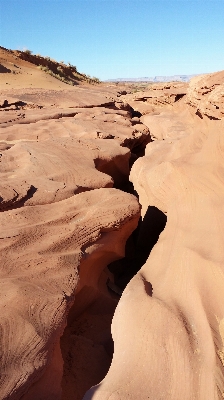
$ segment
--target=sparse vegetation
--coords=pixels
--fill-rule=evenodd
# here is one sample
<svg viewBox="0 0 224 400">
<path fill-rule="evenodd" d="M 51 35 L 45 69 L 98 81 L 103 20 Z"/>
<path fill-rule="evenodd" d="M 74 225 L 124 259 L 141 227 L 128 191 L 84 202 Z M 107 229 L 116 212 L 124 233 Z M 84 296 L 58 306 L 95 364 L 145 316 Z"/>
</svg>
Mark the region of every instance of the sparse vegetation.
<svg viewBox="0 0 224 400">
<path fill-rule="evenodd" d="M 37 66 L 41 70 L 59 80 L 67 84 L 72 85 L 78 84 L 77 81 L 84 82 L 91 84 L 99 84 L 100 80 L 96 77 L 92 77 L 83 73 L 79 73 L 77 70 L 77 67 L 69 62 L 66 64 L 62 61 L 58 62 L 48 56 L 42 56 L 39 54 L 35 55 L 31 50 L 26 50 L 20 53 L 22 59 L 26 55 L 30 55 L 29 60 Z"/>
<path fill-rule="evenodd" d="M 77 71 L 77 67 L 73 65 L 69 62 L 68 61 L 68 66 L 74 70 Z"/>
<path fill-rule="evenodd" d="M 96 83 L 99 84 L 100 82 L 99 78 L 95 77 L 90 78 Z"/>
<path fill-rule="evenodd" d="M 57 66 L 57 71 L 59 71 L 59 73 L 63 73 L 63 69 L 61 65 Z"/>
<path fill-rule="evenodd" d="M 23 51 L 25 52 L 23 53 L 29 54 L 27 55 L 31 55 L 33 52 L 31 50 L 27 49 Z"/>
<path fill-rule="evenodd" d="M 43 71 L 48 73 L 49 72 L 49 68 L 45 66 L 41 65 L 40 64 L 37 68 L 41 70 L 43 70 Z"/>
<path fill-rule="evenodd" d="M 54 63 L 57 63 L 57 61 L 50 57 L 48 56 L 42 57 L 46 60 Z"/>
<path fill-rule="evenodd" d="M 39 65 L 38 68 L 42 70 L 46 73 L 67 84 L 74 85 L 75 83 L 70 80 L 69 81 L 69 77 L 67 77 L 63 74 L 62 69 L 59 68 L 61 67 L 57 67 L 57 70 L 61 71 L 60 72 L 60 74 L 57 74 L 52 71 L 52 70 L 45 66 Z"/>
</svg>

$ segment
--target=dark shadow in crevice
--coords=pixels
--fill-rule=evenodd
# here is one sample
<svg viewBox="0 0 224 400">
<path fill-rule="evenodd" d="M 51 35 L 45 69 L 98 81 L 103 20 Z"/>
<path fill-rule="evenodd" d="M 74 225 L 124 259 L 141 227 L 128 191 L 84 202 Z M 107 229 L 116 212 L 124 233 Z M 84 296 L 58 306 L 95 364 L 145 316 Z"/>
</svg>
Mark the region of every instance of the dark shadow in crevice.
<svg viewBox="0 0 224 400">
<path fill-rule="evenodd" d="M 7 68 L 1 64 L 0 65 L 0 73 L 11 73 L 11 70 Z"/>
<path fill-rule="evenodd" d="M 165 214 L 157 208 L 153 206 L 149 206 L 143 220 L 140 220 L 137 228 L 129 238 L 126 244 L 125 258 L 114 262 L 109 265 L 108 268 L 114 275 L 114 284 L 122 291 L 133 277 L 141 268 L 147 260 L 154 246 L 157 242 L 161 233 L 164 229 L 166 224 L 167 219 Z"/>
<path fill-rule="evenodd" d="M 202 114 L 199 110 L 198 108 L 195 114 L 201 119 L 203 119 L 203 115 Z"/>
<path fill-rule="evenodd" d="M 20 201 L 16 202 L 17 199 L 19 195 L 17 194 L 13 200 L 5 205 L 1 204 L 0 205 L 0 212 L 9 211 L 19 208 L 20 208 L 26 205 L 25 203 L 30 199 L 33 197 L 37 190 L 32 184 L 27 192 L 26 196 L 23 197 Z M 4 198 L 0 197 L 0 202 L 4 200 L 2 199 Z"/>
<path fill-rule="evenodd" d="M 130 280 L 144 264 L 166 223 L 166 216 L 159 210 L 155 207 L 149 207 L 143 220 L 140 220 L 138 226 L 126 242 L 126 256 L 121 260 L 111 263 L 108 267 L 114 276 L 114 283 L 109 278 L 107 283 L 108 293 L 102 293 L 93 287 L 85 286 L 77 293 L 74 303 L 69 312 L 67 322 L 67 326 L 61 338 L 61 349 L 64 362 L 64 373 L 62 381 L 62 395 L 61 400 L 66 400 L 71 397 L 77 400 L 81 400 L 89 388 L 102 380 L 105 376 L 109 369 L 113 355 L 114 350 L 111 332 L 111 323 L 115 309 L 123 290 Z M 145 291 L 148 296 L 152 296 L 152 285 L 143 278 Z M 95 389 L 91 390 L 83 398 L 90 398 Z M 108 271 L 105 273 L 109 276 Z"/>
<path fill-rule="evenodd" d="M 62 336 L 60 342 L 62 355 L 64 362 L 64 371 L 61 385 L 62 387 L 62 393 L 61 400 L 67 400 L 71 398 L 75 400 L 82 400 L 84 395 L 90 387 L 97 384 L 104 378 L 108 371 L 110 366 L 114 351 L 114 345 L 111 333 L 111 326 L 112 320 L 119 298 L 117 300 L 108 295 L 100 292 L 92 287 L 84 286 L 76 296 L 75 301 L 70 310 L 68 316 L 67 325 Z"/>
<path fill-rule="evenodd" d="M 151 283 L 145 280 L 143 280 L 145 291 L 148 296 L 152 297 L 153 292 L 153 288 Z"/>
<path fill-rule="evenodd" d="M 135 117 L 140 118 L 142 115 L 142 113 L 136 110 L 135 110 L 131 107 L 130 108 L 131 113 L 133 119 Z"/>
<path fill-rule="evenodd" d="M 206 117 L 211 120 L 219 120 L 222 118 L 220 118 L 206 114 L 205 115 Z"/>
<path fill-rule="evenodd" d="M 28 104 L 22 101 L 18 101 L 11 103 L 8 102 L 8 100 L 4 100 L 3 104 L 1 106 L 0 104 L 0 108 L 5 108 L 13 106 L 16 106 L 19 110 L 19 107 L 23 107 L 27 105 Z"/>
<path fill-rule="evenodd" d="M 222 118 L 220 118 L 206 114 L 204 114 L 204 116 L 211 120 L 219 120 Z M 203 115 L 198 108 L 195 114 L 199 117 L 201 118 L 199 119 L 203 119 Z M 218 108 L 217 106 L 216 109 Z"/>
<path fill-rule="evenodd" d="M 179 100 L 185 96 L 187 94 L 183 93 L 185 94 L 177 94 L 175 97 L 175 102 L 179 101 Z"/>
</svg>

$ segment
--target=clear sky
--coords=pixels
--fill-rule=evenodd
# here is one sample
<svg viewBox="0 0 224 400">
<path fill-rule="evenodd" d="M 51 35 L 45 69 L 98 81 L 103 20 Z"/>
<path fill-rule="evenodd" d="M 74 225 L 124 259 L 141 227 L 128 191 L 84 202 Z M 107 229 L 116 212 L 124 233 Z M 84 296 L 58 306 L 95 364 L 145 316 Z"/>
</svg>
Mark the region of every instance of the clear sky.
<svg viewBox="0 0 224 400">
<path fill-rule="evenodd" d="M 159 75 L 192 74 L 212 72 L 224 69 L 224 0 L 0 0 L 0 46 L 12 49 L 29 49 L 39 54 L 76 65 L 79 71 L 101 79 L 118 78 L 149 77 Z"/>
</svg>

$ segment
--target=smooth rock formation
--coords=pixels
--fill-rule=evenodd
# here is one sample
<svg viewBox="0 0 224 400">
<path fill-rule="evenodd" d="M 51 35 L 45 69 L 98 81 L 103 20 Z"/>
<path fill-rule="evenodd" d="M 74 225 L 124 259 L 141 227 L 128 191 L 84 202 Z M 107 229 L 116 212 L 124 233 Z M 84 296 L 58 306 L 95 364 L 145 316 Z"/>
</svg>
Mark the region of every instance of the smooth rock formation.
<svg viewBox="0 0 224 400">
<path fill-rule="evenodd" d="M 132 122 L 131 108 L 117 98 L 119 90 L 114 87 L 90 85 L 83 81 L 76 87 L 70 87 L 39 69 L 32 63 L 5 49 L 0 48 L 1 78 L 4 74 L 0 99 L 0 220 L 1 250 L 0 287 L 1 333 L 0 394 L 1 400 L 42 400 L 69 399 L 80 400 L 88 388 L 101 380 L 108 370 L 114 350 L 110 330 L 111 321 L 119 296 L 110 289 L 108 282 L 113 286 L 114 275 L 107 269 L 107 265 L 125 256 L 125 242 L 139 223 L 140 207 L 137 198 L 112 187 L 129 190 L 128 176 L 131 164 L 151 140 L 148 128 L 139 121 Z"/>
<path fill-rule="evenodd" d="M 172 139 L 158 140 L 147 145 L 146 155 L 135 162 L 131 172 L 131 179 L 138 194 L 144 218 L 149 207 L 154 206 L 167 215 L 167 223 L 145 264 L 127 286 L 123 293 L 113 318 L 112 331 L 115 347 L 112 364 L 106 377 L 98 386 L 94 387 L 84 396 L 84 400 L 107 400 L 146 399 L 221 400 L 224 395 L 224 359 L 223 355 L 224 327 L 224 257 L 222 240 L 224 233 L 223 209 L 224 195 L 223 166 L 224 154 L 223 136 L 224 120 L 216 121 L 193 114 L 191 108 L 191 121 L 194 125 L 192 130 L 176 136 L 174 131 Z M 161 133 L 158 126 L 158 139 L 164 138 L 164 128 L 161 123 Z"/>
<path fill-rule="evenodd" d="M 130 153 L 128 149 L 120 147 L 116 142 L 113 142 L 108 151 L 108 142 L 103 140 L 98 140 L 97 144 L 91 140 L 81 141 L 70 138 L 39 142 L 27 142 L 23 141 L 19 142 L 3 153 L 1 158 L 0 173 L 1 180 L 0 189 L 1 198 L 0 205 L 1 210 L 20 207 L 24 205 L 48 204 L 62 200 L 84 191 L 105 187 L 113 187 L 114 181 L 118 186 L 128 181 Z"/>
<path fill-rule="evenodd" d="M 197 123 L 193 110 L 184 107 L 181 100 L 180 103 L 171 109 L 166 109 L 162 110 L 149 114 L 143 115 L 140 119 L 146 126 L 150 128 L 150 135 L 153 140 L 175 140 L 187 135 L 189 135 L 193 133 L 195 129 L 195 123 Z"/>
</svg>

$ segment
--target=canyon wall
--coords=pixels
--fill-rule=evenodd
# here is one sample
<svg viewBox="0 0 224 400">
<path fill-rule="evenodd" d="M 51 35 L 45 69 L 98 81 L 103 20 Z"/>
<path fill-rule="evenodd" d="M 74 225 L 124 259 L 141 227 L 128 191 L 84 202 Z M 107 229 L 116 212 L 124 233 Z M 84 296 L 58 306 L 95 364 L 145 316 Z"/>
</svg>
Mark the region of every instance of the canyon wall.
<svg viewBox="0 0 224 400">
<path fill-rule="evenodd" d="M 173 106 L 166 109 L 157 107 L 152 114 L 145 114 L 141 119 L 149 128 L 155 141 L 147 145 L 145 156 L 137 160 L 132 168 L 130 178 L 138 194 L 142 210 L 143 221 L 151 207 L 156 207 L 167 216 L 167 222 L 146 262 L 126 287 L 116 309 L 112 324 L 112 333 L 115 346 L 113 360 L 108 374 L 100 384 L 87 392 L 83 399 L 105 400 L 146 399 L 222 400 L 224 393 L 224 364 L 223 360 L 224 322 L 224 278 L 223 227 L 224 167 L 223 163 L 224 155 L 222 102 L 218 100 L 223 90 L 224 74 L 220 73 L 193 79 L 186 94 Z M 213 108 L 211 103 L 213 98 L 217 100 Z M 141 106 L 146 109 L 145 101 Z"/>
</svg>

